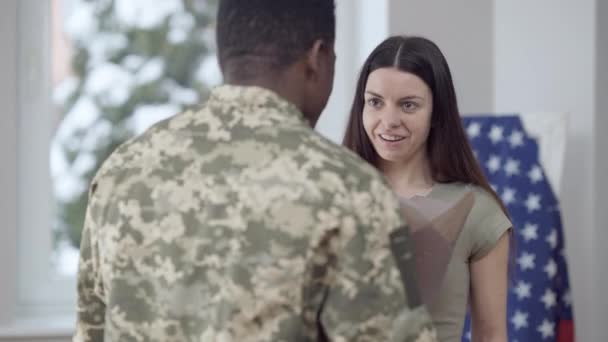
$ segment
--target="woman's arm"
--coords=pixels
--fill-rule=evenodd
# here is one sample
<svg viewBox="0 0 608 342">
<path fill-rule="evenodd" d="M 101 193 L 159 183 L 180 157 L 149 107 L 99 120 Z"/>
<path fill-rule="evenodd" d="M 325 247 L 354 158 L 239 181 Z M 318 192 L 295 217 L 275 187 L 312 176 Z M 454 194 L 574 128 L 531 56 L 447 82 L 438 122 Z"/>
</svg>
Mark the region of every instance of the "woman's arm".
<svg viewBox="0 0 608 342">
<path fill-rule="evenodd" d="M 472 340 L 475 342 L 507 342 L 507 320 L 506 316 L 507 304 L 507 284 L 508 262 L 510 232 L 506 232 L 499 240 L 496 245 L 489 253 L 479 260 L 472 262 L 470 266 L 471 280 L 471 305 L 472 327 Z"/>
</svg>

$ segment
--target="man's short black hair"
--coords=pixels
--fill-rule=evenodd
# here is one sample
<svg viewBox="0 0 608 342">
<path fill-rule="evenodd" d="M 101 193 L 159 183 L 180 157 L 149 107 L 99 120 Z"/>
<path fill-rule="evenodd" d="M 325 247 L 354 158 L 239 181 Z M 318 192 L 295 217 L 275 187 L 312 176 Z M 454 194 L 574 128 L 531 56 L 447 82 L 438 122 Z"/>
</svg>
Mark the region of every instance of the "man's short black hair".
<svg viewBox="0 0 608 342">
<path fill-rule="evenodd" d="M 220 65 L 225 66 L 230 63 L 231 68 L 250 73 L 259 68 L 268 69 L 263 72 L 278 71 L 290 65 L 302 56 L 313 45 L 314 41 L 321 39 L 329 43 L 333 43 L 335 38 L 335 5 L 334 0 L 220 0 L 216 27 L 218 55 Z"/>
</svg>

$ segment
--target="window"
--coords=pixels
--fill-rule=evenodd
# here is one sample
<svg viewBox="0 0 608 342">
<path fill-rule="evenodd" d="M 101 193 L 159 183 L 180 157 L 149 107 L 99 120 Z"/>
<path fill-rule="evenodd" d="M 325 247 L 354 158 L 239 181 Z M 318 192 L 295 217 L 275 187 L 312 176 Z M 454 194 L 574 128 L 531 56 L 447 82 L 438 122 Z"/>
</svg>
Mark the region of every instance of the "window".
<svg viewBox="0 0 608 342">
<path fill-rule="evenodd" d="M 151 7 L 147 0 L 88 1 L 82 0 L 54 0 L 52 25 L 54 34 L 51 47 L 53 55 L 52 70 L 53 101 L 58 111 L 53 114 L 57 123 L 50 149 L 50 165 L 54 203 L 52 260 L 57 273 L 73 277 L 77 270 L 77 253 L 87 200 L 88 184 L 107 156 L 119 145 L 129 138 L 140 133 L 154 123 L 175 114 L 205 98 L 211 85 L 219 83 L 220 76 L 213 50 L 214 37 L 213 22 L 216 1 L 202 0 L 165 0 Z"/>
<path fill-rule="evenodd" d="M 16 151 L 10 153 L 16 160 L 16 193 L 2 195 L 10 201 L 16 199 L 17 280 L 14 291 L 16 312 L 5 316 L 34 317 L 67 317 L 73 325 L 78 250 L 87 197 L 88 184 L 101 164 L 114 148 L 158 121 L 198 103 L 206 97 L 211 87 L 222 80 L 214 53 L 214 19 L 216 0 L 164 0 L 151 7 L 148 0 L 12 0 L 2 5 L 4 10 L 14 8 L 17 13 L 12 41 L 16 46 L 16 57 L 12 62 L 16 70 L 16 111 L 9 114 L 16 122 Z M 0 290 L 6 296 L 8 289 L 3 286 Z"/>
</svg>

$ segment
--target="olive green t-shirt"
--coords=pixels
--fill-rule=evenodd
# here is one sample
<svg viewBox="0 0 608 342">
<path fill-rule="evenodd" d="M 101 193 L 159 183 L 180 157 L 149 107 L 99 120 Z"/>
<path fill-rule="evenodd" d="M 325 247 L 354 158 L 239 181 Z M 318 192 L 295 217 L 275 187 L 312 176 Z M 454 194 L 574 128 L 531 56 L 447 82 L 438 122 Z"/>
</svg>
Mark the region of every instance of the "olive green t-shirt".
<svg viewBox="0 0 608 342">
<path fill-rule="evenodd" d="M 422 202 L 431 200 L 436 203 L 442 203 L 448 207 L 459 200 L 469 191 L 473 194 L 474 202 L 454 245 L 451 257 L 437 295 L 428 306 L 438 334 L 439 340 L 443 342 L 461 341 L 462 333 L 470 291 L 470 263 L 480 259 L 487 255 L 494 247 L 502 235 L 509 230 L 512 224 L 495 199 L 486 191 L 480 187 L 458 183 L 437 183 L 425 197 L 416 196 L 409 200 Z"/>
</svg>

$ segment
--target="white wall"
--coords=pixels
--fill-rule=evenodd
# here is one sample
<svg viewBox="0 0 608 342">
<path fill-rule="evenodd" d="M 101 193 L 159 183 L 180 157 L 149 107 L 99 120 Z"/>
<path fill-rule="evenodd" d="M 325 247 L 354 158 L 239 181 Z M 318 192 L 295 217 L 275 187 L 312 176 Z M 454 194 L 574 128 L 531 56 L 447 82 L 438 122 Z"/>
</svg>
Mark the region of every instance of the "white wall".
<svg viewBox="0 0 608 342">
<path fill-rule="evenodd" d="M 14 243 L 17 230 L 16 201 L 10 200 L 16 193 L 17 176 L 16 162 L 17 122 L 15 114 L 17 110 L 17 92 L 16 88 L 17 80 L 16 68 L 17 58 L 16 48 L 17 40 L 17 0 L 5 0 L 0 3 L 0 44 L 5 48 L 0 55 L 0 103 L 2 107 L 0 118 L 0 175 L 0 190 L 2 194 L 0 201 L 0 249 L 0 326 L 12 317 L 16 287 L 15 279 L 6 275 L 15 274 L 16 247 Z"/>
<path fill-rule="evenodd" d="M 460 110 L 464 113 L 487 113 L 493 111 L 493 53 L 493 21 L 492 16 L 493 2 L 486 0 L 468 0 L 465 5 L 462 1 L 406 0 L 391 0 L 389 7 L 390 18 L 389 25 L 390 34 L 421 35 L 434 41 L 440 48 L 446 57 L 451 70 L 454 81 L 457 86 L 457 94 Z"/>
<path fill-rule="evenodd" d="M 594 77 L 595 71 L 595 0 L 533 0 L 495 1 L 494 17 L 495 21 L 495 109 L 499 112 L 568 112 L 566 153 L 562 184 L 561 202 L 572 286 L 578 341 L 599 341 L 596 337 L 602 327 L 598 317 L 594 315 L 595 301 L 594 296 L 599 294 L 598 289 L 594 288 L 595 276 L 593 249 L 594 241 L 598 241 L 595 228 L 593 195 L 595 190 L 594 179 L 594 153 L 595 91 Z"/>
<path fill-rule="evenodd" d="M 596 170 L 595 177 L 595 187 L 596 233 L 597 238 L 594 247 L 596 264 L 604 272 L 597 271 L 598 277 L 594 294 L 600 296 L 592 298 L 599 303 L 594 317 L 603 318 L 605 323 L 608 313 L 608 296 L 602 295 L 608 287 L 608 270 L 605 264 L 608 259 L 608 206 L 606 198 L 608 191 L 608 76 L 608 1 L 598 0 L 596 11 L 596 41 L 597 45 L 596 70 L 596 92 L 595 151 Z M 608 341 L 608 328 L 603 327 L 600 331 L 598 328 L 595 340 L 600 341 Z"/>
</svg>

